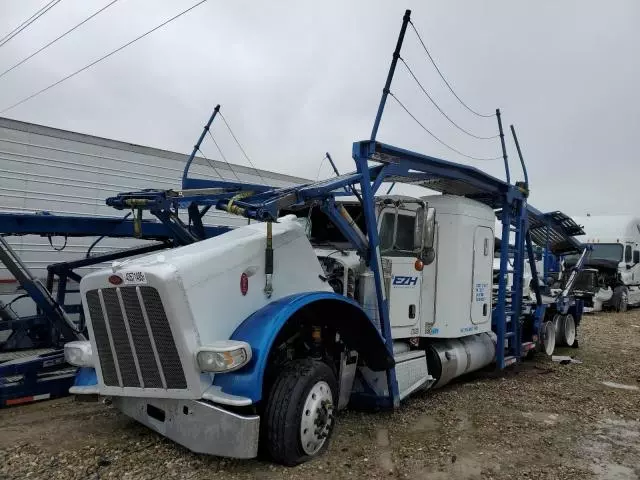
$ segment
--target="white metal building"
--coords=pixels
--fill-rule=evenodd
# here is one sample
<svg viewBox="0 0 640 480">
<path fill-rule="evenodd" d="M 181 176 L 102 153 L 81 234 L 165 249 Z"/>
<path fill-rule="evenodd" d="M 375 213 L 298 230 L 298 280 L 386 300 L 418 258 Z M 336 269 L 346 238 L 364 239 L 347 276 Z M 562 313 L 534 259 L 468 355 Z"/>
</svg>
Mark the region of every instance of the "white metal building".
<svg viewBox="0 0 640 480">
<path fill-rule="evenodd" d="M 149 188 L 166 189 L 180 189 L 181 177 L 188 155 L 8 119 L 0 117 L 0 212 L 32 212 L 45 211 L 56 214 L 122 217 L 125 213 L 106 206 L 105 199 L 120 192 Z M 83 258 L 93 238 L 69 238 L 66 247 L 61 251 L 54 250 L 47 239 L 39 236 L 8 237 L 9 242 L 27 266 L 38 276 L 46 277 L 46 266 L 52 263 Z M 307 182 L 303 179 L 262 170 L 259 176 L 253 168 L 233 165 L 233 170 L 241 180 L 254 183 L 264 183 L 260 176 L 275 187 Z M 196 157 L 189 171 L 193 177 L 211 179 L 220 178 L 203 158 Z M 206 217 L 209 224 L 242 225 L 246 220 L 218 211 L 211 211 Z M 96 246 L 91 253 L 98 253 L 137 244 L 137 240 L 119 239 L 105 239 Z M 14 294 L 17 286 L 8 271 L 0 264 L 0 294 Z M 222 177 L 228 179 L 236 179 L 226 163 L 210 160 Z M 64 244 L 64 239 L 54 237 L 53 244 L 58 249 Z"/>
</svg>

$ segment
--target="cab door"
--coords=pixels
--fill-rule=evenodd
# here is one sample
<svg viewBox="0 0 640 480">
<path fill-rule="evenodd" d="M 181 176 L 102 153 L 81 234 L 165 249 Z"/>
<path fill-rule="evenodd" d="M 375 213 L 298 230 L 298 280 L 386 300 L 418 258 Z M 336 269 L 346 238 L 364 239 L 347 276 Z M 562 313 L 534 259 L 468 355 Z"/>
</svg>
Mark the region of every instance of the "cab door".
<svg viewBox="0 0 640 480">
<path fill-rule="evenodd" d="M 472 323 L 477 324 L 482 324 L 488 322 L 491 317 L 492 285 L 493 261 L 494 234 L 492 229 L 487 227 L 477 227 L 475 231 L 473 247 L 471 296 L 470 317 Z"/>
<path fill-rule="evenodd" d="M 416 270 L 415 263 L 417 258 L 413 252 L 414 233 L 416 220 L 415 211 L 399 208 L 389 207 L 382 210 L 379 217 L 380 254 L 391 263 L 391 275 L 388 294 L 390 321 L 393 338 L 403 338 L 419 335 L 420 303 L 423 277 L 421 271 Z"/>
</svg>

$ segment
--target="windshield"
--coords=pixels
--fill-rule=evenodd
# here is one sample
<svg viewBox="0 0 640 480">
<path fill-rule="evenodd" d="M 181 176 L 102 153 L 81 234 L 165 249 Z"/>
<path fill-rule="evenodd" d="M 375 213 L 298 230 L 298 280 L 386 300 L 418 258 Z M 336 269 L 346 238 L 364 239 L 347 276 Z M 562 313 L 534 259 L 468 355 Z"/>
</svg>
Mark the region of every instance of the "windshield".
<svg viewBox="0 0 640 480">
<path fill-rule="evenodd" d="M 612 244 L 599 244 L 589 244 L 592 248 L 591 252 L 588 255 L 588 260 L 605 260 L 618 262 L 622 261 L 623 249 L 623 245 L 614 243 Z"/>
</svg>

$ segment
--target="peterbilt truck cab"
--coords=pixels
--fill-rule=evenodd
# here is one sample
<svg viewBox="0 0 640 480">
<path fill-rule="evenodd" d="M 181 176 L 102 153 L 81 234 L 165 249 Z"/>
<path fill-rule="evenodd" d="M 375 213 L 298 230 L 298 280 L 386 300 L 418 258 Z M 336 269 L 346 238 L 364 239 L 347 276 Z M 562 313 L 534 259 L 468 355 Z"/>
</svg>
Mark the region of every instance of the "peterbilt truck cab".
<svg viewBox="0 0 640 480">
<path fill-rule="evenodd" d="M 256 456 L 259 446 L 280 462 L 291 466 L 318 455 L 326 448 L 338 410 L 349 405 L 360 408 L 382 406 L 392 388 L 398 388 L 400 400 L 417 391 L 441 386 L 458 376 L 493 363 L 496 353 L 496 337 L 491 328 L 494 211 L 485 204 L 451 194 L 417 198 L 394 196 L 376 197 L 376 218 L 385 295 L 388 299 L 392 345 L 384 344 L 372 269 L 341 237 L 332 234 L 331 224 L 322 213 L 287 214 L 274 223 L 254 223 L 210 239 L 123 262 L 114 262 L 111 267 L 86 276 L 80 284 L 90 341 L 66 344 L 67 361 L 82 368 L 71 393 L 109 396 L 120 411 L 195 452 L 243 458 Z M 356 207 L 346 205 L 345 215 L 362 235 L 363 220 Z M 270 246 L 273 270 L 268 268 Z"/>
</svg>

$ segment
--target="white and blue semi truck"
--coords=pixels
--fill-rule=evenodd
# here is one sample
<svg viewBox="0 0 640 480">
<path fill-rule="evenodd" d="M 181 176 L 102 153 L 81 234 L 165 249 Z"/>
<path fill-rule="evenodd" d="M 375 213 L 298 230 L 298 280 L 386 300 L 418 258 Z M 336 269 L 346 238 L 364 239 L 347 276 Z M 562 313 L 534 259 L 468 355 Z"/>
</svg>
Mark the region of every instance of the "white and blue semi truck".
<svg viewBox="0 0 640 480">
<path fill-rule="evenodd" d="M 320 454 L 326 447 L 340 408 L 392 408 L 411 393 L 444 385 L 457 376 L 497 363 L 499 369 L 515 363 L 536 348 L 554 340 L 553 322 L 544 322 L 544 304 L 522 304 L 522 270 L 517 267 L 507 296 L 508 251 L 504 253 L 496 303 L 492 303 L 495 213 L 505 222 L 501 238 L 516 237 L 514 254 L 523 259 L 532 248 L 526 213 L 527 191 L 472 168 L 371 141 L 354 143 L 357 171 L 326 182 L 276 189 L 218 181 L 201 190 L 132 192 L 107 200 L 113 207 L 146 209 L 170 224 L 170 211 L 179 204 L 211 205 L 259 221 L 217 236 L 143 257 L 113 263 L 111 267 L 85 276 L 80 287 L 90 340 L 66 344 L 66 360 L 81 367 L 72 394 L 109 396 L 122 412 L 193 451 L 242 458 L 254 457 L 261 446 L 277 461 L 291 466 Z M 442 194 L 419 198 L 375 195 L 384 179 L 422 184 L 424 175 Z M 342 195 L 357 193 L 357 203 L 335 201 Z"/>
<path fill-rule="evenodd" d="M 291 466 L 322 454 L 334 429 L 337 412 L 344 408 L 396 408 L 407 395 L 447 384 L 451 379 L 494 363 L 501 370 L 541 347 L 550 355 L 555 337 L 554 323 L 547 320 L 539 291 L 534 302 L 523 301 L 523 268 L 528 260 L 533 278 L 537 278 L 532 238 L 542 225 L 553 243 L 566 241 L 566 232 L 553 216 L 540 215 L 535 226 L 528 221 L 528 182 L 510 182 L 505 153 L 506 182 L 473 168 L 376 141 L 376 135 L 409 18 L 407 10 L 370 139 L 353 143 L 354 171 L 329 180 L 283 188 L 248 183 L 190 178 L 186 165 L 181 191 L 152 190 L 124 193 L 106 200 L 109 206 L 132 211 L 137 222 L 148 211 L 173 232 L 175 248 L 118 263 L 82 278 L 80 287 L 89 340 L 69 343 L 64 348 L 68 363 L 81 367 L 70 393 L 111 397 L 115 406 L 130 417 L 195 452 L 242 458 L 255 457 L 260 447 L 276 461 Z M 202 218 L 211 209 L 223 210 L 256 222 L 207 239 Z M 416 198 L 377 194 L 383 182 L 403 182 L 428 188 L 441 194 Z M 503 245 L 513 245 L 511 267 L 508 247 L 501 250 L 496 301 L 492 300 L 494 234 L 498 234 Z M 217 106 L 193 151 L 192 158 L 217 112 Z M 177 212 L 187 209 L 190 221 L 183 224 Z M 582 314 L 579 305 L 566 305 L 576 315 Z M 501 220 L 501 232 L 495 232 L 495 216 Z M 356 197 L 357 203 L 341 202 L 346 196 Z"/>
</svg>

